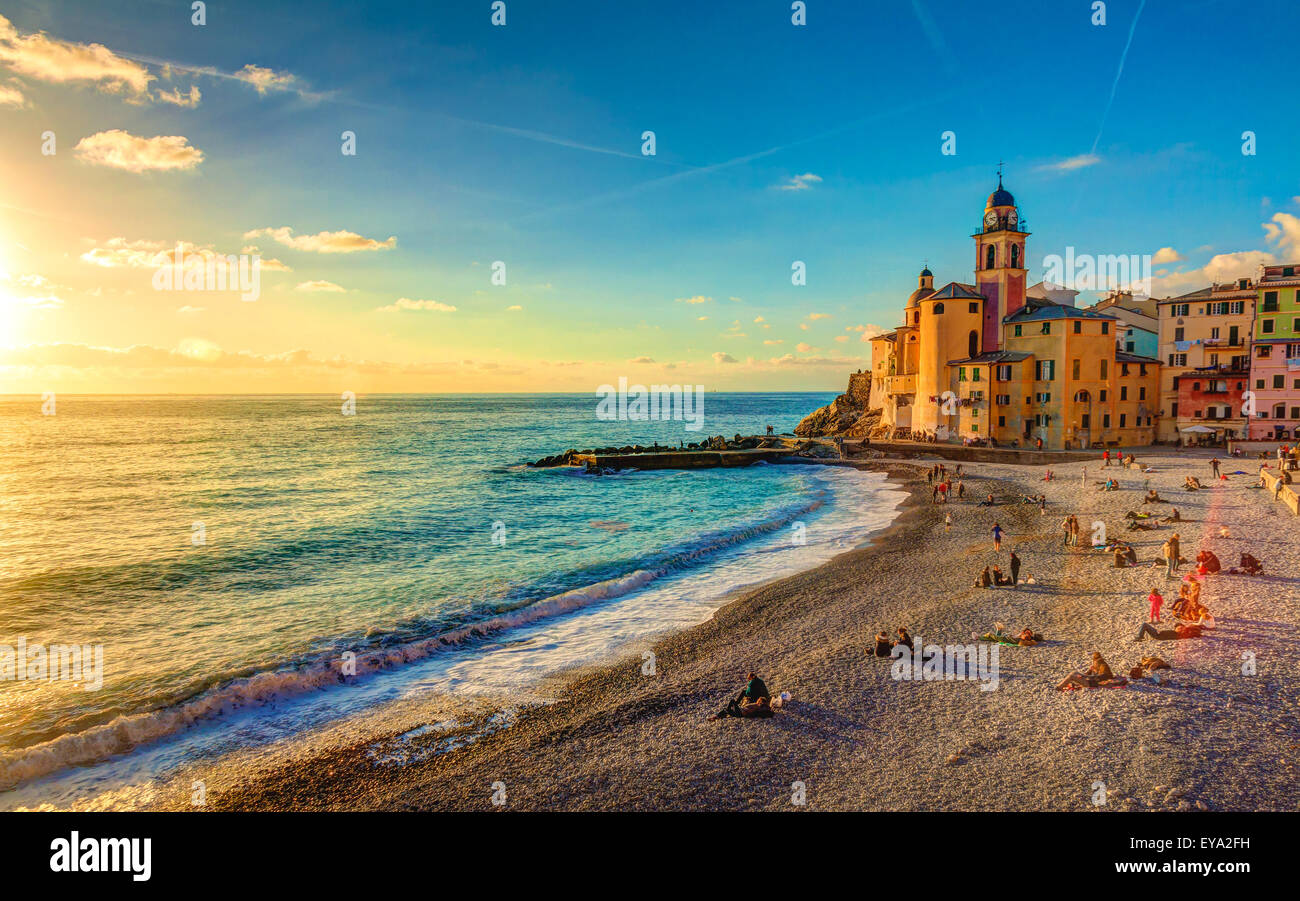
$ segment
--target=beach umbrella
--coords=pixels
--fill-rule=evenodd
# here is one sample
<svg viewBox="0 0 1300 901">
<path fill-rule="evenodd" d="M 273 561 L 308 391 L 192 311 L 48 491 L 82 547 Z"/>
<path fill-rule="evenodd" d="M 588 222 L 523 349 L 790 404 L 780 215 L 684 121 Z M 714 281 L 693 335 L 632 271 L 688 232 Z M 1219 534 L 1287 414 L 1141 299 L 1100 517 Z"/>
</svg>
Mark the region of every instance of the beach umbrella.
<svg viewBox="0 0 1300 901">
<path fill-rule="evenodd" d="M 1215 429 L 1199 425 L 1194 425 L 1180 430 L 1184 433 L 1211 434 L 1215 433 Z"/>
</svg>

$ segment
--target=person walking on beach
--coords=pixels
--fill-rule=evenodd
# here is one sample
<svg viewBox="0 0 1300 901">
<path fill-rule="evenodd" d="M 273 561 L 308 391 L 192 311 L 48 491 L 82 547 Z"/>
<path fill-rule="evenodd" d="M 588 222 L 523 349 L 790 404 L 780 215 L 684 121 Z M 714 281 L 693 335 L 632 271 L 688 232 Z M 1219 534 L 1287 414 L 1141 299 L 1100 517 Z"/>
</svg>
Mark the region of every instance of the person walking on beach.
<svg viewBox="0 0 1300 901">
<path fill-rule="evenodd" d="M 1166 576 L 1168 580 L 1176 577 L 1178 557 L 1171 540 L 1166 541 L 1161 548 L 1161 553 L 1166 562 L 1167 567 Z"/>
<path fill-rule="evenodd" d="M 951 528 L 952 522 L 952 516 L 950 512 L 945 514 L 944 525 L 945 523 L 945 532 L 949 532 Z"/>
<path fill-rule="evenodd" d="M 1160 613 L 1164 600 L 1157 588 L 1153 588 L 1148 596 L 1149 606 L 1149 622 L 1156 623 L 1160 622 Z"/>
<path fill-rule="evenodd" d="M 1172 547 L 1175 563 L 1176 565 L 1181 562 L 1180 538 L 1179 533 L 1174 532 L 1170 538 L 1169 541 Z"/>
<path fill-rule="evenodd" d="M 991 530 L 994 540 L 994 547 L 995 551 L 1000 551 L 1003 532 L 1003 530 L 998 522 L 995 522 Z"/>
<path fill-rule="evenodd" d="M 964 481 L 959 479 L 956 487 L 957 497 L 960 499 L 964 499 L 965 490 L 964 485 Z"/>
<path fill-rule="evenodd" d="M 1213 476 L 1217 480 L 1220 476 L 1220 460 L 1216 457 L 1211 459 L 1210 464 Z"/>
<path fill-rule="evenodd" d="M 1019 573 L 1021 565 L 1021 561 L 1013 548 L 1010 554 L 1010 563 L 1011 583 L 1013 588 L 1018 586 L 1019 582 Z"/>
<path fill-rule="evenodd" d="M 1110 453 L 1108 449 L 1103 452 L 1102 458 L 1103 460 L 1103 467 L 1110 467 Z"/>
<path fill-rule="evenodd" d="M 1068 546 L 1070 542 L 1070 538 L 1072 531 L 1071 517 L 1067 516 L 1062 522 L 1060 527 L 1063 533 L 1062 546 Z"/>
<path fill-rule="evenodd" d="M 1071 514 L 1071 545 L 1077 547 L 1079 543 L 1079 539 L 1081 532 L 1081 527 L 1077 515 Z"/>
<path fill-rule="evenodd" d="M 1035 444 L 1036 450 L 1041 452 L 1043 445 L 1042 437 L 1038 437 Z"/>
<path fill-rule="evenodd" d="M 932 485 L 932 503 L 938 504 L 938 499 L 939 485 Z"/>
</svg>

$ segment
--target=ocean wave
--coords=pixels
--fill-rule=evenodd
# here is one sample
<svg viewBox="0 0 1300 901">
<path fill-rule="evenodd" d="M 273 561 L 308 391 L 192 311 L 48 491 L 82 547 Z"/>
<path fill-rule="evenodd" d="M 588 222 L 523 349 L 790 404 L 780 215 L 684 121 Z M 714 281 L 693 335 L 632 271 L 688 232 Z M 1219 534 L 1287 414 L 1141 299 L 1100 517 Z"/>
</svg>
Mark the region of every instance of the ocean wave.
<svg viewBox="0 0 1300 901">
<path fill-rule="evenodd" d="M 346 683 L 422 660 L 442 650 L 547 619 L 557 617 L 646 588 L 658 579 L 701 564 L 725 550 L 777 530 L 825 505 L 827 491 L 820 487 L 800 501 L 768 513 L 763 519 L 730 529 L 712 531 L 670 546 L 639 561 L 623 563 L 623 573 L 491 614 L 450 628 L 421 621 L 373 631 L 368 638 L 383 645 L 351 650 L 348 639 L 341 639 L 333 649 L 301 664 L 223 681 L 160 708 L 119 716 L 109 722 L 0 754 L 0 791 L 69 767 L 88 765 L 178 733 L 194 725 L 235 711 Z M 412 634 L 423 627 L 424 636 Z"/>
</svg>

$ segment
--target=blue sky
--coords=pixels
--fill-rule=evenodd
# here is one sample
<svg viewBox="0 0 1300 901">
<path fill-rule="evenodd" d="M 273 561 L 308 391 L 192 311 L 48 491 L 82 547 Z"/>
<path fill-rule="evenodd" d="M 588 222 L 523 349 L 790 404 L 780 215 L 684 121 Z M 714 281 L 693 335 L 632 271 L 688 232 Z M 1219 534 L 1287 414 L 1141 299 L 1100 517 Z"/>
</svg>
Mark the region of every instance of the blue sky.
<svg viewBox="0 0 1300 901">
<path fill-rule="evenodd" d="M 1300 24 L 1295 2 L 1107 2 L 1105 26 L 1093 26 L 1091 2 L 808 2 L 807 26 L 793 27 L 789 2 L 669 4 L 507 0 L 507 25 L 492 27 L 490 3 L 208 3 L 206 26 L 192 27 L 187 2 L 0 3 L 18 36 L 39 32 L 70 45 L 100 44 L 158 77 L 152 88 L 201 89 L 198 106 L 128 101 L 99 82 L 64 83 L 14 71 L 24 104 L 0 109 L 0 176 L 16 188 L 0 208 L 4 268 L 58 284 L 60 305 L 27 310 L 8 344 L 30 345 L 7 385 L 17 391 L 55 377 L 76 390 L 191 389 L 216 373 L 232 390 L 305 389 L 351 379 L 363 390 L 589 390 L 624 373 L 647 382 L 687 378 L 716 388 L 835 388 L 870 355 L 857 327 L 892 327 L 925 259 L 940 282 L 972 280 L 972 239 L 999 160 L 1030 228 L 1031 281 L 1048 253 L 1153 253 L 1174 249 L 1156 293 L 1180 293 L 1257 263 L 1260 254 L 1295 255 L 1300 123 L 1290 113 L 1293 61 L 1277 38 Z M 396 246 L 376 252 L 325 254 L 256 241 L 293 272 L 264 275 L 263 298 L 242 308 L 228 299 L 157 297 L 144 273 L 87 265 L 87 242 L 183 240 L 235 253 L 251 231 L 284 226 L 301 235 L 343 230 Z M 182 135 L 204 158 L 184 171 L 122 172 L 86 164 L 70 152 L 80 137 L 117 128 L 136 136 Z M 128 377 L 102 361 L 32 347 L 156 348 L 169 372 Z M 265 92 L 229 76 L 252 64 L 291 79 Z M 403 297 L 457 308 L 377 313 Z M 45 128 L 61 135 L 61 154 L 47 159 L 34 152 Z M 491 261 L 507 262 L 507 287 L 489 285 Z M 357 133 L 356 157 L 338 152 L 343 129 Z M 791 261 L 807 263 L 807 286 L 790 285 Z M 296 291 L 305 280 L 329 281 L 345 291 Z M 656 132 L 657 156 L 641 155 L 642 131 Z M 1244 130 L 1257 133 L 1257 155 L 1241 154 Z M 941 155 L 942 132 L 956 133 L 956 155 Z M 273 360 L 295 351 L 310 355 L 294 368 Z M 185 340 L 204 352 L 175 355 Z"/>
</svg>

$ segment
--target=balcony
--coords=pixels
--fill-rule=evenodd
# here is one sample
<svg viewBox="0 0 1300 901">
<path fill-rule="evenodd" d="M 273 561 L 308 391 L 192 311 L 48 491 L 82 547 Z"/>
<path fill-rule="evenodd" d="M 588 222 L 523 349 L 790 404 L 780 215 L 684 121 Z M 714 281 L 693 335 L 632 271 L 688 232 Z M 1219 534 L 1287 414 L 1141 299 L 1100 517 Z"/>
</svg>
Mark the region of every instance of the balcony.
<svg viewBox="0 0 1300 901">
<path fill-rule="evenodd" d="M 890 395 L 916 394 L 916 374 L 900 375 L 889 376 L 884 379 L 885 394 Z"/>
</svg>

